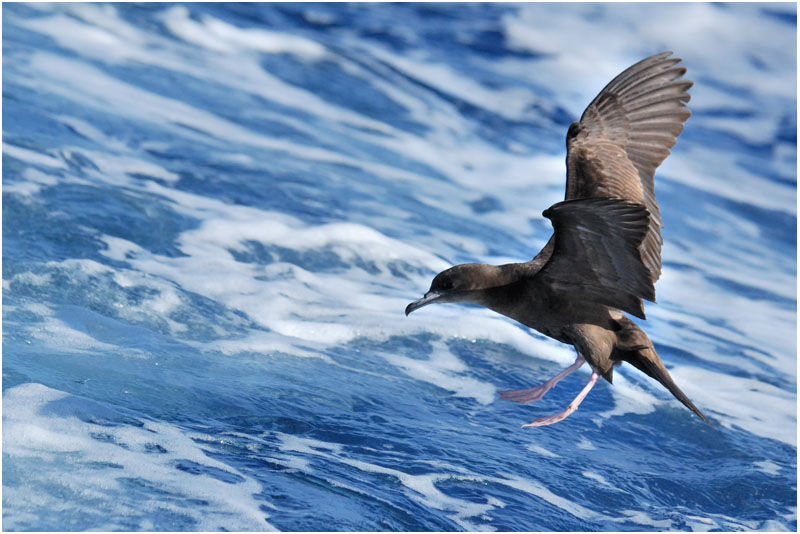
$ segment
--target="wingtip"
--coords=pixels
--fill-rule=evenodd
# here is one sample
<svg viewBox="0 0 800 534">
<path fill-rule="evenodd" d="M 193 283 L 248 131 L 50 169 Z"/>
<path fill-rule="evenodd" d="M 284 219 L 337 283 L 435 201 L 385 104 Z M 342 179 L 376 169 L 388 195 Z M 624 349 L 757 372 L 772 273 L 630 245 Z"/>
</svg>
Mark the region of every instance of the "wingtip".
<svg viewBox="0 0 800 534">
<path fill-rule="evenodd" d="M 668 58 L 673 55 L 674 52 L 671 49 L 666 51 L 658 52 L 642 60 L 642 62 L 653 62 L 662 60 Z M 670 58 L 675 59 L 681 60 L 678 58 Z"/>
<path fill-rule="evenodd" d="M 644 64 L 651 66 L 663 62 L 667 62 L 673 65 L 680 63 L 683 59 L 681 57 L 675 56 L 673 50 L 669 50 L 654 54 L 640 61 L 638 64 L 644 66 Z"/>
</svg>

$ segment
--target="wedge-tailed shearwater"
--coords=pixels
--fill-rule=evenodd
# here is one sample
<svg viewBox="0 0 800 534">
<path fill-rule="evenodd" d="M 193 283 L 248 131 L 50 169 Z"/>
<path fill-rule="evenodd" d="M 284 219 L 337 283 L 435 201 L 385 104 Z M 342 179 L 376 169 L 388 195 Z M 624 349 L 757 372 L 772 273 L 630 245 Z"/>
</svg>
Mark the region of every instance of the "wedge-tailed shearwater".
<svg viewBox="0 0 800 534">
<path fill-rule="evenodd" d="M 692 82 L 681 78 L 687 71 L 670 52 L 659 53 L 634 64 L 611 81 L 586 108 L 579 122 L 571 123 L 566 136 L 566 198 L 542 212 L 552 223 L 555 232 L 541 251 L 531 261 L 496 266 L 474 263 L 457 265 L 437 274 L 424 297 L 406 306 L 406 314 L 432 303 L 469 302 L 485 306 L 559 341 L 574 346 L 579 356 L 571 366 L 541 385 L 532 388 L 499 392 L 503 399 L 524 403 L 540 400 L 555 384 L 586 362 L 593 368 L 590 380 L 563 412 L 533 420 L 527 427 L 546 426 L 560 421 L 573 413 L 601 376 L 611 384 L 614 366 L 626 361 L 657 381 L 700 418 L 710 423 L 673 381 L 646 334 L 624 312 L 645 320 L 642 299 L 655 302 L 654 283 L 661 274 L 662 221 L 654 192 L 654 172 L 670 152 L 691 113 L 686 107 Z"/>
</svg>

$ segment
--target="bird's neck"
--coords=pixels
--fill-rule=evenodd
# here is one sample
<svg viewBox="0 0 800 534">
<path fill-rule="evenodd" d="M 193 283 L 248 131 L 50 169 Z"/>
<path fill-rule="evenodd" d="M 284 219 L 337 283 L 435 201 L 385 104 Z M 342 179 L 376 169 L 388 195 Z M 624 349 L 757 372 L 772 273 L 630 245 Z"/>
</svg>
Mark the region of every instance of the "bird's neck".
<svg viewBox="0 0 800 534">
<path fill-rule="evenodd" d="M 553 302 L 547 287 L 537 282 L 535 275 L 538 269 L 532 269 L 529 263 L 523 263 L 494 266 L 494 270 L 492 286 L 479 291 L 474 292 L 469 301 L 485 307 L 553 337 L 548 318 L 554 312 L 548 308 Z"/>
<path fill-rule="evenodd" d="M 482 288 L 471 292 L 469 300 L 477 304 L 499 311 L 498 306 L 502 303 L 514 299 L 517 292 L 515 288 L 527 274 L 524 264 L 518 263 L 499 265 L 482 265 Z"/>
</svg>

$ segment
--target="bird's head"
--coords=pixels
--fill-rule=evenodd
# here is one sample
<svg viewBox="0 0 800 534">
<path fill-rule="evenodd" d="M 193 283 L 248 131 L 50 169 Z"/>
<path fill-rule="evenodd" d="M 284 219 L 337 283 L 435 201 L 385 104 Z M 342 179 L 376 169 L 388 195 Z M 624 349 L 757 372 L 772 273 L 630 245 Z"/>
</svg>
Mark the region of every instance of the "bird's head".
<svg viewBox="0 0 800 534">
<path fill-rule="evenodd" d="M 457 265 L 441 272 L 434 277 L 429 291 L 420 299 L 409 304 L 404 311 L 407 315 L 419 308 L 435 302 L 476 302 L 480 291 L 495 284 L 491 282 L 496 278 L 496 266 L 474 263 Z"/>
</svg>

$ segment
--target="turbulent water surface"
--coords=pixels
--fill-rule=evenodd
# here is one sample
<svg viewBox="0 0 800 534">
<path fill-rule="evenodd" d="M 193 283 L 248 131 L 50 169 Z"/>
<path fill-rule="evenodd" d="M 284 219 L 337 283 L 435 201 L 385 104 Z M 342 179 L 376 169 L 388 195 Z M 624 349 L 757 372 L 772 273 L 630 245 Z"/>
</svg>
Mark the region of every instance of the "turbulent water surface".
<svg viewBox="0 0 800 534">
<path fill-rule="evenodd" d="M 794 4 L 718 5 L 694 4 L 353 4 L 3 4 L 3 528 L 7 530 L 709 530 L 796 530 L 796 17 Z M 534 386 L 572 362 L 573 350 L 482 308 L 434 305 L 405 318 L 403 308 L 426 290 L 433 274 L 454 263 L 526 261 L 545 243 L 552 229 L 540 212 L 563 197 L 565 130 L 606 82 L 628 65 L 665 48 L 677 51 L 690 72 L 693 116 L 655 181 L 665 223 L 664 270 L 644 326 L 677 382 L 715 425 L 710 428 L 637 370 L 622 366 L 612 385 L 600 383 L 571 418 L 548 428 L 522 429 L 521 424 L 562 409 L 585 384 L 589 369 L 578 371 L 532 406 L 500 401 L 496 390 Z"/>
</svg>

